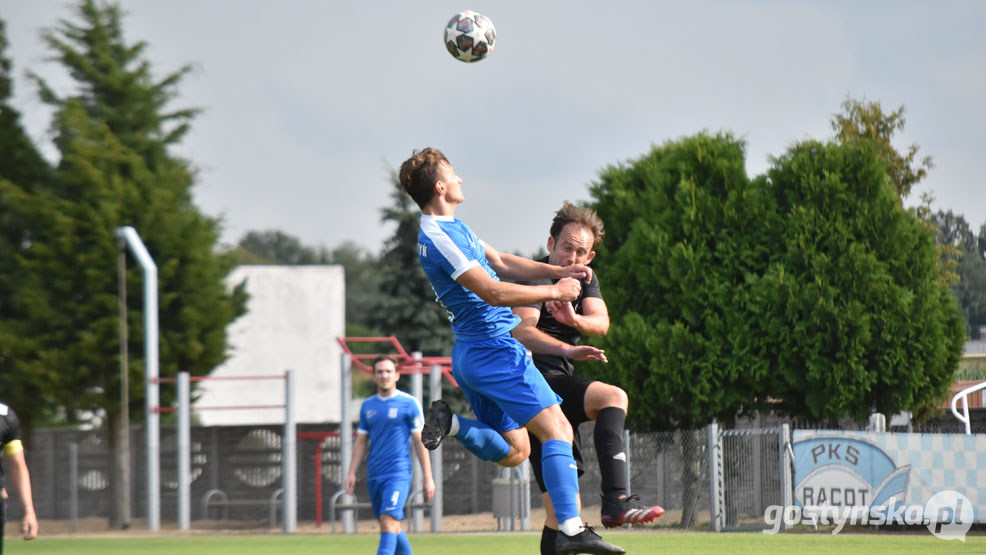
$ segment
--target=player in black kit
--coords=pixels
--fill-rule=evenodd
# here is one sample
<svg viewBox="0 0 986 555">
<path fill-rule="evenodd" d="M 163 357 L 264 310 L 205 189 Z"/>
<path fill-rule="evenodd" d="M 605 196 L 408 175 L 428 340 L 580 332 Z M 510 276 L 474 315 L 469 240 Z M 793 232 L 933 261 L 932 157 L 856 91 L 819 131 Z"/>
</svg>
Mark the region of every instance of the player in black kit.
<svg viewBox="0 0 986 555">
<path fill-rule="evenodd" d="M 24 540 L 30 540 L 37 536 L 38 530 L 38 525 L 34 509 L 29 475 L 25 460 L 21 437 L 20 423 L 14 411 L 0 402 L 0 449 L 10 470 L 11 484 L 18 493 L 24 509 L 22 531 Z M 2 553 L 3 537 L 3 531 L 6 520 L 6 500 L 0 500 L 0 553 Z M 2 467 L 0 465 L 0 488 L 4 487 L 4 477 Z"/>
<path fill-rule="evenodd" d="M 608 311 L 602 297 L 597 276 L 593 272 L 591 282 L 583 285 L 580 297 L 572 302 L 552 301 L 514 308 L 521 321 L 512 334 L 533 353 L 533 361 L 551 387 L 563 399 L 561 409 L 576 431 L 581 423 L 591 420 L 595 421 L 594 441 L 602 478 L 602 524 L 607 527 L 651 522 L 665 513 L 662 507 L 642 504 L 638 497 L 626 495 L 627 463 L 623 445 L 623 433 L 628 401 L 626 393 L 618 387 L 575 375 L 571 360 L 594 360 L 606 362 L 605 353 L 595 347 L 579 344 L 582 335 L 599 336 L 607 334 L 609 323 Z M 556 265 L 589 264 L 595 255 L 594 247 L 603 239 L 603 224 L 594 211 L 565 202 L 553 219 L 547 244 L 549 256 L 539 261 Z M 557 526 L 549 498 L 546 494 L 541 471 L 541 443 L 531 436 L 531 462 L 548 514 L 542 534 L 541 554 L 552 554 Z M 579 472 L 583 473 L 579 437 L 576 432 L 573 449 Z"/>
</svg>

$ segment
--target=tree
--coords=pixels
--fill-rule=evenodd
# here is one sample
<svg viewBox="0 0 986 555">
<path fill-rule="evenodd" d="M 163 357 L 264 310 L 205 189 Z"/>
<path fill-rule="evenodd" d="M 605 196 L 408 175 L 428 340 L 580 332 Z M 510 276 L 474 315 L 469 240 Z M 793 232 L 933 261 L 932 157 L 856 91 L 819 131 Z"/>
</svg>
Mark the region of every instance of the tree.
<svg viewBox="0 0 986 555">
<path fill-rule="evenodd" d="M 396 173 L 392 172 L 391 206 L 382 209 L 382 221 L 397 224 L 394 234 L 386 240 L 379 262 L 381 270 L 380 297 L 369 321 L 373 327 L 389 335 L 395 335 L 408 351 L 420 351 L 429 356 L 447 356 L 451 354 L 452 338 L 447 313 L 442 305 L 436 301 L 435 294 L 418 260 L 417 241 L 421 215 L 409 197 L 401 188 Z"/>
<path fill-rule="evenodd" d="M 937 211 L 930 217 L 937 230 L 937 242 L 942 251 L 947 257 L 946 263 L 954 272 L 957 278 L 949 284 L 960 305 L 965 318 L 968 334 L 974 338 L 980 338 L 982 326 L 986 326 L 986 223 L 981 227 L 977 236 L 962 215 L 957 215 L 950 211 Z"/>
<path fill-rule="evenodd" d="M 20 255 L 31 243 L 29 210 L 22 202 L 26 195 L 47 187 L 51 178 L 51 168 L 38 151 L 20 123 L 20 113 L 8 103 L 13 91 L 12 63 L 5 55 L 7 44 L 4 22 L 0 19 L 0 208 L 0 307 L 0 400 L 12 406 L 19 415 L 25 431 L 25 439 L 30 441 L 30 431 L 36 418 L 46 409 L 46 400 L 50 397 L 46 390 L 51 378 L 50 370 L 43 368 L 28 368 L 23 363 L 36 346 L 29 334 L 24 334 L 24 322 L 29 318 L 24 301 L 17 293 L 31 278 L 20 263 Z"/>
<path fill-rule="evenodd" d="M 638 429 L 693 429 L 715 418 L 730 420 L 765 403 L 764 374 L 773 368 L 757 342 L 756 318 L 749 318 L 747 281 L 766 265 L 769 246 L 761 239 L 766 231 L 759 226 L 767 216 L 764 201 L 745 175 L 743 143 L 730 135 L 699 135 L 659 146 L 627 165 L 607 168 L 591 191 L 597 212 L 607 225 L 605 242 L 598 246 L 594 265 L 604 289 L 611 319 L 609 334 L 598 342 L 606 349 L 609 365 L 592 365 L 599 376 L 631 392 L 629 422 Z"/>
<path fill-rule="evenodd" d="M 227 357 L 225 327 L 245 310 L 245 294 L 242 284 L 229 292 L 224 281 L 234 264 L 232 255 L 215 254 L 219 233 L 219 221 L 202 215 L 191 202 L 195 173 L 189 162 L 174 156 L 169 149 L 185 135 L 197 110 L 165 111 L 187 67 L 154 82 L 150 64 L 141 57 L 147 43 L 128 44 L 124 41 L 119 6 L 83 0 L 76 9 L 80 24 L 64 21 L 44 34 L 44 41 L 75 80 L 74 96 L 62 97 L 35 75 L 43 99 L 57 110 L 52 128 L 61 159 L 50 188 L 23 196 L 22 204 L 33 208 L 30 246 L 22 256 L 22 263 L 33 279 L 19 291 L 30 314 L 23 331 L 38 346 L 24 365 L 52 369 L 58 404 L 70 418 L 84 410 L 105 410 L 111 449 L 129 423 L 120 422 L 120 391 L 115 228 L 125 225 L 135 226 L 157 263 L 159 286 L 160 375 L 173 377 L 180 370 L 204 376 Z M 140 289 L 130 287 L 128 320 L 133 344 L 128 351 L 138 356 L 143 350 Z M 142 361 L 130 364 L 130 404 L 135 408 L 143 405 Z M 113 520 L 125 526 L 129 516 L 118 503 Z M 130 267 L 127 281 L 140 284 L 142 277 L 139 268 Z M 166 387 L 160 392 L 163 406 L 173 401 L 174 391 Z"/>
<path fill-rule="evenodd" d="M 803 142 L 773 161 L 768 174 L 749 181 L 744 172 L 743 144 L 731 136 L 702 134 L 658 147 L 628 165 L 607 168 L 592 189 L 596 209 L 607 224 L 607 236 L 594 263 L 605 288 L 611 316 L 610 333 L 600 341 L 611 362 L 595 371 L 631 392 L 630 421 L 644 429 L 693 429 L 715 418 L 728 423 L 741 415 L 770 410 L 812 422 L 865 418 L 874 410 L 891 413 L 932 403 L 948 388 L 961 351 L 964 335 L 957 307 L 941 276 L 931 230 L 902 207 L 887 178 L 885 162 L 879 150 L 865 140 L 842 145 Z"/>
<path fill-rule="evenodd" d="M 589 366 L 605 381 L 620 384 L 631 397 L 628 420 L 634 429 L 681 430 L 685 499 L 691 501 L 697 479 L 699 452 L 695 429 L 714 418 L 730 422 L 739 414 L 752 412 L 768 400 L 762 387 L 771 362 L 760 354 L 755 318 L 750 318 L 749 296 L 743 285 L 769 255 L 760 224 L 767 215 L 763 199 L 745 176 L 744 144 L 729 134 L 703 135 L 668 142 L 627 165 L 607 168 L 592 189 L 596 210 L 607 226 L 606 236 L 593 263 L 604 290 L 611 320 L 609 333 L 598 341 L 607 353 L 609 364 Z"/>
<path fill-rule="evenodd" d="M 847 415 L 861 422 L 873 411 L 888 414 L 925 407 L 939 400 L 947 392 L 960 357 L 965 336 L 959 309 L 944 280 L 932 229 L 901 207 L 892 176 L 888 179 L 885 151 L 865 140 L 832 145 L 808 141 L 792 148 L 774 161 L 768 173 L 776 212 L 770 223 L 773 233 L 771 265 L 763 272 L 762 284 L 769 295 L 761 319 L 767 351 L 775 353 L 778 372 L 772 373 L 767 392 L 777 400 L 777 410 L 812 421 L 835 421 Z"/>
<path fill-rule="evenodd" d="M 254 263 L 298 265 L 311 264 L 329 264 L 329 253 L 323 248 L 314 248 L 306 246 L 297 238 L 279 230 L 270 230 L 266 231 L 251 231 L 245 234 L 236 245 L 241 252 L 237 254 L 243 263 L 249 259 Z"/>
<path fill-rule="evenodd" d="M 4 22 L 0 19 L 0 178 L 8 180 L 20 187 L 32 190 L 40 187 L 50 179 L 51 169 L 28 136 L 20 122 L 21 113 L 8 103 L 13 94 L 12 61 L 4 55 L 8 45 Z"/>
<path fill-rule="evenodd" d="M 939 244 L 952 246 L 962 251 L 968 251 L 975 252 L 978 247 L 977 237 L 962 214 L 956 214 L 949 210 L 947 211 L 939 211 L 931 215 L 931 221 L 935 226 L 937 230 L 936 242 Z"/>
<path fill-rule="evenodd" d="M 986 260 L 982 250 L 974 251 L 964 251 L 955 271 L 959 277 L 957 283 L 952 284 L 951 288 L 959 303 L 964 315 L 968 333 L 973 339 L 982 339 L 982 331 L 986 325 Z M 981 228 L 980 237 L 984 236 Z"/>
<path fill-rule="evenodd" d="M 836 133 L 836 139 L 841 145 L 859 141 L 870 141 L 877 147 L 879 155 L 885 164 L 890 181 L 901 200 L 910 194 L 912 187 L 926 176 L 928 171 L 934 167 L 933 160 L 929 155 L 916 161 L 919 148 L 916 144 L 908 147 L 905 154 L 900 152 L 890 143 L 895 133 L 903 130 L 905 123 L 905 106 L 887 114 L 883 113 L 880 103 L 847 98 L 842 104 L 843 112 L 834 116 L 830 124 Z"/>
</svg>

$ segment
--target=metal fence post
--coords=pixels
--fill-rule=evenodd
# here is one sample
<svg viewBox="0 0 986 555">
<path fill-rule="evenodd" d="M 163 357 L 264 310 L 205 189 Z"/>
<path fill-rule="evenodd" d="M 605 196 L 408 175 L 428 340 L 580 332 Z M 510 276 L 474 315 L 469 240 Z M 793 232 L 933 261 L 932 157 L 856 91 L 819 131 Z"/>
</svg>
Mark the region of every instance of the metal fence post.
<svg viewBox="0 0 986 555">
<path fill-rule="evenodd" d="M 630 438 L 631 438 L 629 430 L 625 429 L 624 428 L 623 439 L 624 454 L 626 462 L 626 480 L 625 487 L 627 496 L 632 495 L 631 484 L 631 453 Z"/>
<path fill-rule="evenodd" d="M 187 531 L 190 527 L 190 453 L 191 449 L 190 432 L 190 381 L 188 372 L 179 372 L 177 376 L 177 399 L 178 403 L 177 426 L 177 469 L 178 489 L 177 493 L 178 501 L 178 529 Z"/>
<path fill-rule="evenodd" d="M 351 358 L 344 352 L 341 356 L 340 370 L 341 412 L 340 437 L 340 450 L 342 477 L 343 483 L 348 475 L 352 454 L 352 422 L 351 397 L 352 393 Z M 341 518 L 343 533 L 349 534 L 354 532 L 354 511 L 344 510 Z M 350 496 L 344 495 L 345 502 L 350 502 Z"/>
<path fill-rule="evenodd" d="M 75 533 L 78 528 L 79 511 L 78 502 L 78 444 L 74 442 L 68 443 L 69 471 L 69 500 L 70 522 L 70 530 Z"/>
<path fill-rule="evenodd" d="M 520 501 L 521 505 L 520 526 L 521 530 L 526 530 L 530 529 L 531 521 L 531 499 L 530 495 L 531 489 L 530 483 L 531 469 L 529 461 L 525 461 L 518 469 L 520 474 Z"/>
<path fill-rule="evenodd" d="M 416 457 L 412 454 L 412 480 L 411 493 L 409 500 L 412 507 L 411 512 L 412 516 L 410 526 L 412 532 L 420 532 L 424 529 L 423 518 L 423 509 L 413 507 L 416 503 L 414 498 L 421 492 L 420 502 L 424 502 L 423 489 L 423 478 L 422 469 L 419 463 L 414 462 Z M 423 406 L 423 378 L 420 368 L 420 361 L 423 354 L 419 351 L 415 351 L 411 355 L 419 367 L 411 374 L 411 395 Z M 413 444 L 411 448 L 413 452 Z"/>
<path fill-rule="evenodd" d="M 295 533 L 297 525 L 297 469 L 296 458 L 297 434 L 295 404 L 296 398 L 294 375 L 293 370 L 286 370 L 284 375 L 285 385 L 285 415 L 284 436 L 282 440 L 283 453 L 282 458 L 283 498 L 283 532 L 288 533 Z"/>
<path fill-rule="evenodd" d="M 778 440 L 778 444 L 780 461 L 781 495 L 781 505 L 785 508 L 793 505 L 793 490 L 791 466 L 794 460 L 789 460 L 790 438 L 790 425 L 786 423 L 781 426 Z M 781 518 L 781 523 L 782 529 L 787 529 L 786 525 Z"/>
<path fill-rule="evenodd" d="M 431 460 L 432 473 L 435 484 L 435 492 L 432 500 L 431 511 L 431 532 L 437 533 L 442 531 L 443 509 L 443 494 L 444 490 L 443 481 L 443 464 L 442 457 L 443 447 L 439 446 L 436 450 L 432 451 L 430 456 Z M 431 402 L 440 399 L 442 395 L 442 375 L 441 366 L 433 365 L 430 370 L 430 378 L 429 389 Z"/>
<path fill-rule="evenodd" d="M 710 484 L 710 504 L 711 526 L 713 531 L 720 532 L 722 528 L 723 510 L 723 505 L 721 499 L 722 456 L 717 423 L 714 421 L 708 425 L 708 460 Z"/>
</svg>

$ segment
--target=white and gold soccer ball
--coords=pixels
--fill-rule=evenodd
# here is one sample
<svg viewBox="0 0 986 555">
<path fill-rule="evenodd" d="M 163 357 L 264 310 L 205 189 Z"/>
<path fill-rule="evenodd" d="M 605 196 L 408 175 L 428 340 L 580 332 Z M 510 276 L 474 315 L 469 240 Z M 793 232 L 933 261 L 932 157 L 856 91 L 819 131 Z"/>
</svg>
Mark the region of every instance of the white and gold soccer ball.
<svg viewBox="0 0 986 555">
<path fill-rule="evenodd" d="M 495 27 L 490 19 L 469 9 L 457 14 L 451 18 L 445 29 L 444 38 L 446 47 L 450 54 L 458 60 L 465 62 L 475 62 L 483 59 L 493 52 L 496 39 Z"/>
</svg>

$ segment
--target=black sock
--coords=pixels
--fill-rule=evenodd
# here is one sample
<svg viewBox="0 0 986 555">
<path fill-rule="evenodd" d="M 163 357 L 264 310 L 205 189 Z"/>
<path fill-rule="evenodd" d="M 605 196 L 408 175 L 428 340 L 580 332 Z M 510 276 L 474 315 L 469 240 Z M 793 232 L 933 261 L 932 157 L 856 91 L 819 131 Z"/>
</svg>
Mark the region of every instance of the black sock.
<svg viewBox="0 0 986 555">
<path fill-rule="evenodd" d="M 599 411 L 597 416 L 594 433 L 594 439 L 601 475 L 601 488 L 604 499 L 613 500 L 626 495 L 627 471 L 627 464 L 623 441 L 623 436 L 626 414 L 622 409 L 615 407 L 608 407 Z"/>
<path fill-rule="evenodd" d="M 540 547 L 540 551 L 541 555 L 553 555 L 556 553 L 555 548 L 555 543 L 558 532 L 559 531 L 551 529 L 544 525 L 542 532 Z"/>
</svg>

